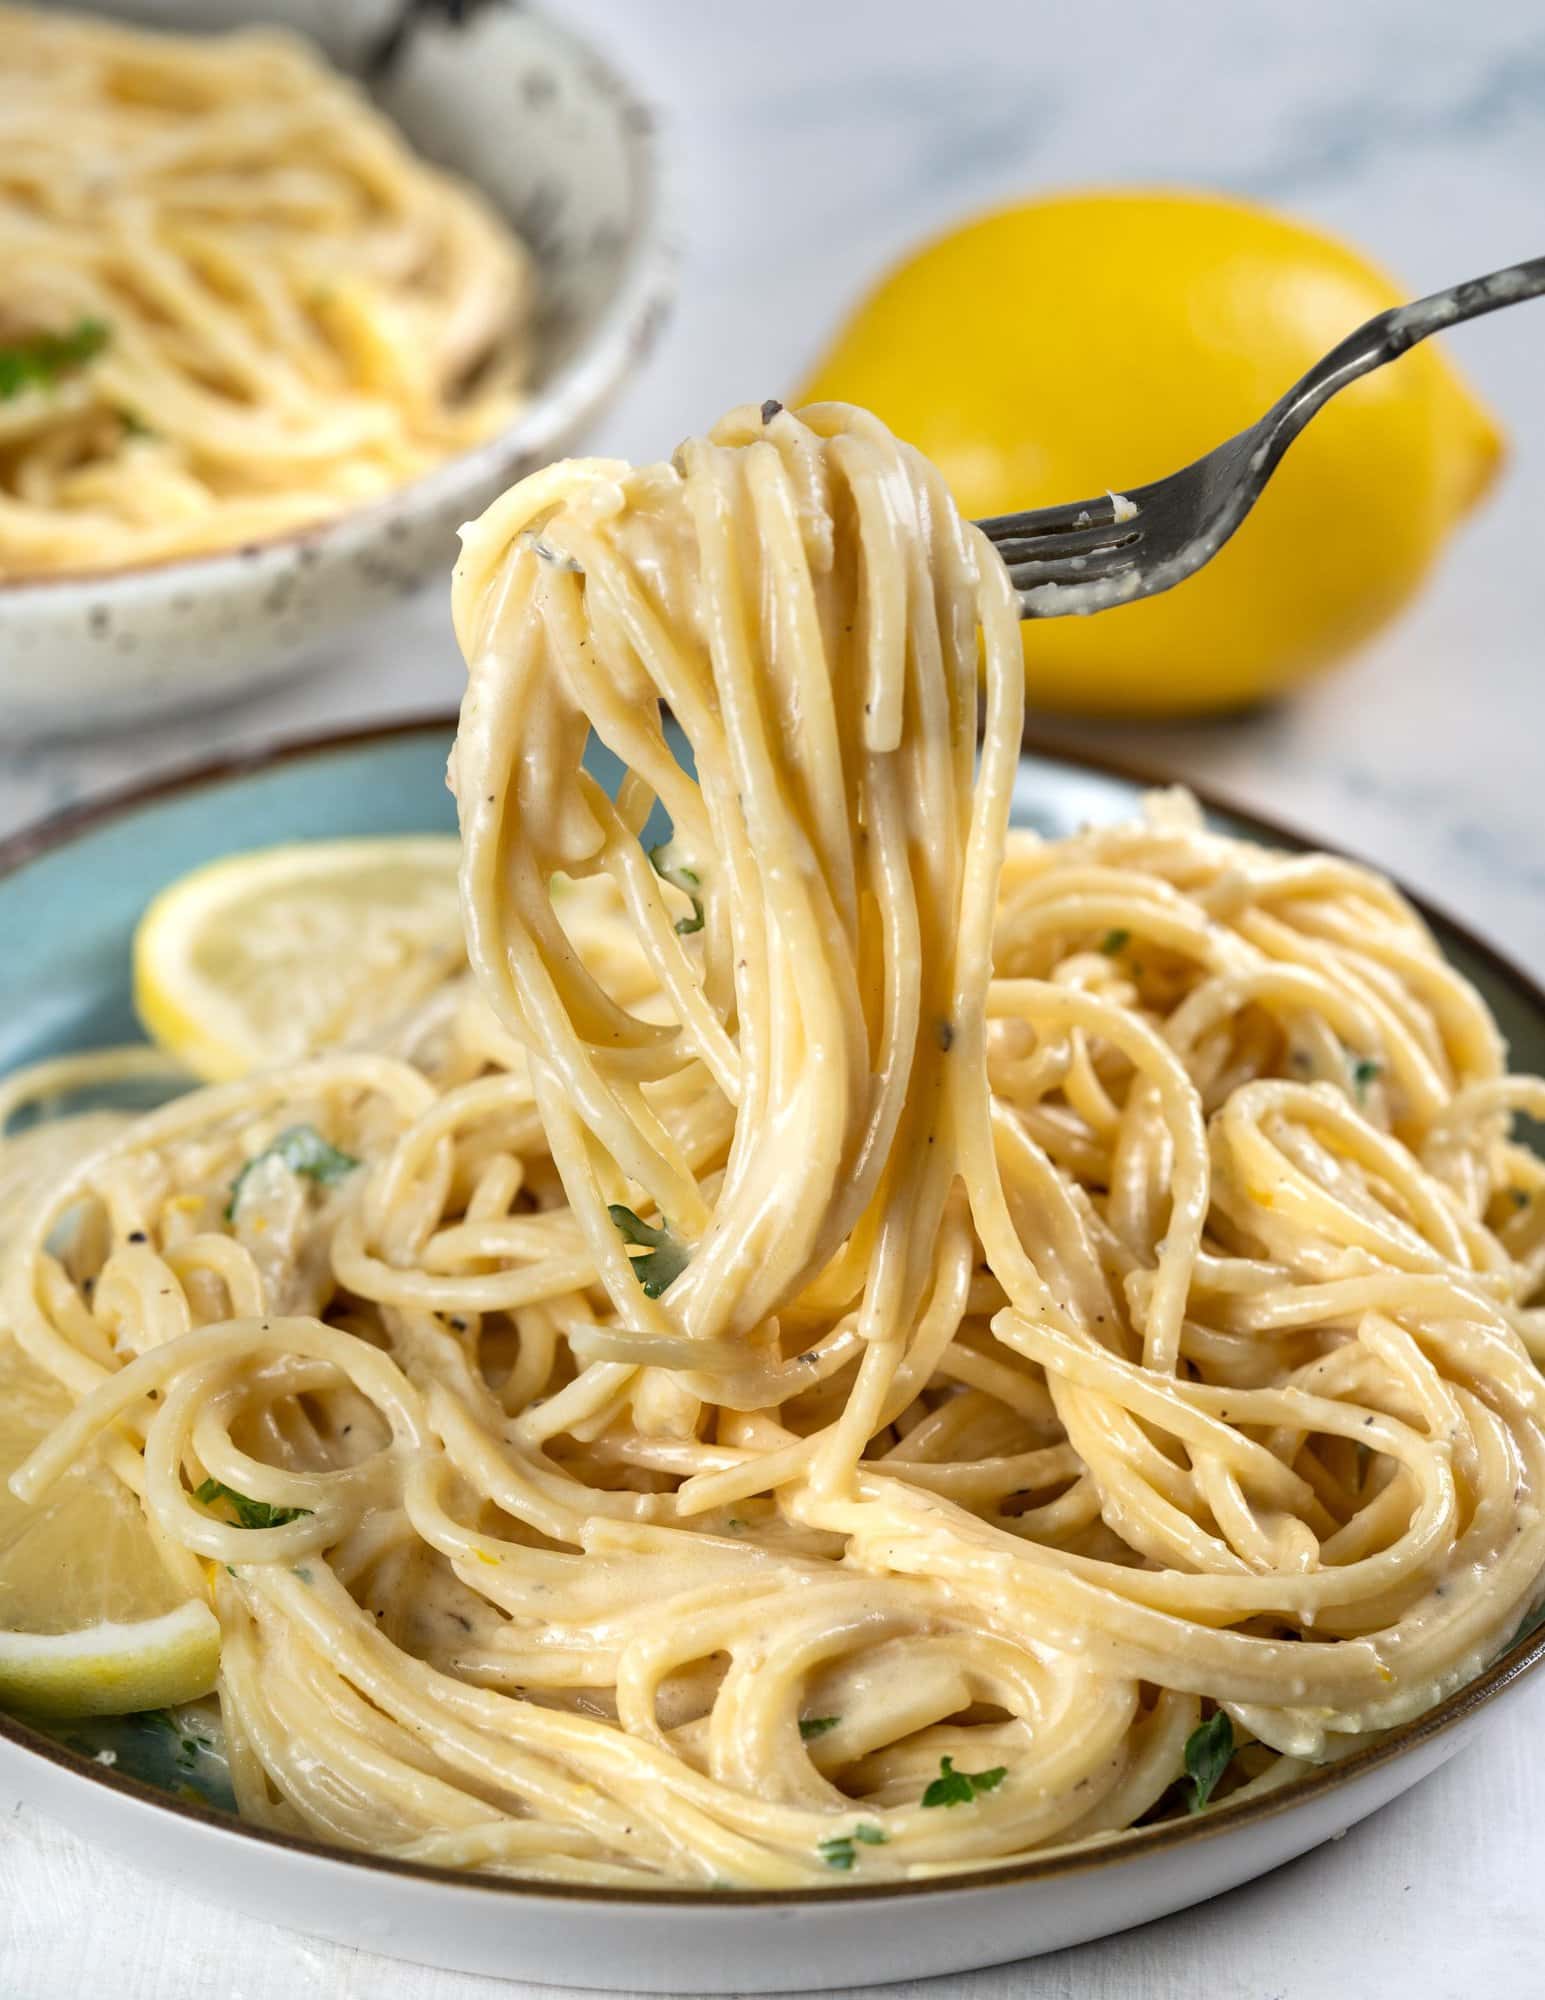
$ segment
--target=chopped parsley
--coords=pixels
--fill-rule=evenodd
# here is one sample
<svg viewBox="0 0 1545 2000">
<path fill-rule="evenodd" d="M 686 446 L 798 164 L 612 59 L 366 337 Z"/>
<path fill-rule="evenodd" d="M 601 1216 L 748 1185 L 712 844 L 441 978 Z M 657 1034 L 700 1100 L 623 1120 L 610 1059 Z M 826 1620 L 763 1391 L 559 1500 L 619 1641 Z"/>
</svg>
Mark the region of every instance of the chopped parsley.
<svg viewBox="0 0 1545 2000">
<path fill-rule="evenodd" d="M 1184 1768 L 1192 1788 L 1188 1809 L 1192 1814 L 1205 1808 L 1234 1755 L 1235 1745 L 1232 1722 L 1227 1713 L 1220 1710 L 1190 1733 L 1184 1748 Z"/>
<path fill-rule="evenodd" d="M 859 1823 L 848 1835 L 835 1836 L 819 1841 L 817 1850 L 828 1867 L 844 1871 L 851 1870 L 857 1859 L 855 1842 L 872 1846 L 887 1844 L 888 1837 L 882 1829 L 869 1823 Z"/>
<path fill-rule="evenodd" d="M 1357 1098 L 1361 1102 L 1370 1086 L 1378 1079 L 1382 1072 L 1382 1064 L 1376 1059 L 1364 1057 L 1354 1059 L 1351 1065 L 1351 1076 Z"/>
<path fill-rule="evenodd" d="M 201 1751 L 208 1746 L 208 1740 L 185 1726 L 170 1709 L 157 1709 L 138 1712 L 136 1719 L 140 1726 L 153 1731 L 163 1731 L 176 1739 L 176 1762 L 184 1769 L 194 1769 Z"/>
<path fill-rule="evenodd" d="M 311 1514 L 313 1509 L 277 1506 L 242 1494 L 210 1477 L 196 1489 L 194 1497 L 207 1507 L 219 1500 L 227 1501 L 236 1517 L 235 1524 L 244 1529 L 263 1529 L 282 1526 Z"/>
<path fill-rule="evenodd" d="M 649 1254 L 632 1260 L 633 1270 L 646 1296 L 652 1299 L 659 1298 L 681 1274 L 689 1261 L 689 1251 L 671 1233 L 663 1217 L 658 1229 L 644 1223 L 632 1210 L 621 1204 L 610 1204 L 608 1210 L 611 1220 L 627 1244 L 646 1248 Z"/>
<path fill-rule="evenodd" d="M 1126 928 L 1113 928 L 1105 934 L 1099 945 L 1100 952 L 1109 957 L 1113 957 L 1124 951 L 1131 941 L 1131 931 Z"/>
<path fill-rule="evenodd" d="M 929 1783 L 923 1794 L 921 1803 L 924 1808 L 947 1807 L 972 1803 L 976 1796 L 996 1790 L 1008 1775 L 1006 1767 L 996 1767 L 977 1773 L 969 1773 L 955 1770 L 951 1757 L 945 1756 L 940 1759 L 940 1775 Z"/>
<path fill-rule="evenodd" d="M 672 843 L 666 842 L 649 849 L 649 859 L 656 872 L 662 879 L 689 896 L 693 906 L 693 917 L 679 919 L 674 927 L 678 935 L 690 935 L 702 931 L 704 924 L 704 906 L 700 895 L 701 881 L 699 875 L 688 866 L 668 860 L 668 851 Z"/>
<path fill-rule="evenodd" d="M 234 1219 L 244 1183 L 254 1168 L 267 1159 L 277 1159 L 292 1172 L 323 1186 L 333 1186 L 361 1165 L 360 1161 L 334 1147 L 310 1124 L 300 1124 L 286 1129 L 265 1149 L 246 1162 L 231 1185 L 224 1213 L 227 1222 Z"/>
<path fill-rule="evenodd" d="M 1529 1206 L 1532 1198 L 1529 1190 L 1516 1186 L 1511 1186 L 1507 1191 L 1515 1208 L 1521 1210 Z"/>
<path fill-rule="evenodd" d="M 92 360 L 108 342 L 109 326 L 102 320 L 86 317 L 67 333 L 43 332 L 0 346 L 0 401 L 12 399 L 31 386 L 49 386 L 57 377 Z"/>
<path fill-rule="evenodd" d="M 806 1741 L 818 1738 L 837 1726 L 841 1719 L 838 1715 L 801 1718 L 798 1725 L 801 1738 Z"/>
</svg>

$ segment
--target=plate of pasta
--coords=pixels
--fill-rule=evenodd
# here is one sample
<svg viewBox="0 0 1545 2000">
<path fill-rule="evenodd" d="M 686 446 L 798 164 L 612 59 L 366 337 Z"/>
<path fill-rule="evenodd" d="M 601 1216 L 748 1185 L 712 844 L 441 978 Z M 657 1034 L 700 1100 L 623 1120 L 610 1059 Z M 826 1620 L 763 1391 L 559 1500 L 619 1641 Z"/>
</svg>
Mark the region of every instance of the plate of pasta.
<svg viewBox="0 0 1545 2000">
<path fill-rule="evenodd" d="M 94 13 L 6 4 L 2 7 L 0 234 L 8 281 L 0 319 L 0 713 L 20 728 L 80 728 L 233 697 L 319 660 L 340 634 L 445 570 L 458 526 L 522 472 L 571 447 L 648 347 L 668 290 L 649 111 L 583 40 L 526 8 L 388 9 L 360 0 L 236 7 L 185 0 L 108 0 Z"/>
<path fill-rule="evenodd" d="M 929 466 L 860 411 L 740 409 L 661 467 L 572 460 L 522 480 L 465 533 L 453 607 L 470 678 L 460 717 L 316 742 L 139 795 L 11 848 L 0 919 L 28 948 L 0 977 L 0 1358 L 42 1386 L 0 1513 L 0 1614 L 18 1522 L 123 1510 L 166 1580 L 157 1656 L 124 1623 L 0 1631 L 0 1778 L 88 1832 L 276 1920 L 441 1965 L 637 1991 L 795 1990 L 946 1972 L 1065 1946 L 1211 1897 L 1342 1831 L 1430 1772 L 1537 1663 L 1545 1530 L 1545 1162 L 1530 1142 L 1545 1106 L 1545 996 L 1487 948 L 1368 869 L 1217 804 L 1026 747 L 1019 633 L 1006 577 Z"/>
</svg>

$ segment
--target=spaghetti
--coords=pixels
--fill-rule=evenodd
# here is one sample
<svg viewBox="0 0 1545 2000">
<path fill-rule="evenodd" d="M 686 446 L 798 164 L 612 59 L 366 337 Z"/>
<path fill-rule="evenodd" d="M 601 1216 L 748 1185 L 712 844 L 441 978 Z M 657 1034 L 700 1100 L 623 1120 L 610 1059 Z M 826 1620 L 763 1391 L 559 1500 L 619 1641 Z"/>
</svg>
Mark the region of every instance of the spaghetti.
<svg viewBox="0 0 1545 2000">
<path fill-rule="evenodd" d="M 12 1482 L 32 1499 L 98 1441 L 137 1490 L 170 1562 L 211 1597 L 223 1632 L 219 1696 L 241 1812 L 262 1823 L 425 1861 L 591 1884 L 779 1887 L 922 1877 L 1108 1836 L 1152 1816 L 1272 1787 L 1427 1708 L 1507 1644 L 1545 1571 L 1545 1166 L 1508 1135 L 1512 1114 L 1545 1112 L 1545 1082 L 1507 1075 L 1497 1026 L 1393 888 L 1342 860 L 1277 854 L 1207 831 L 1183 795 L 1154 798 L 1143 821 L 1051 842 L 1008 828 L 1023 692 L 1014 600 L 1002 568 L 927 465 L 858 411 L 743 409 L 663 467 L 571 462 L 526 479 L 467 532 L 454 609 L 470 677 L 454 758 L 469 963 L 388 1038 L 182 1097 L 123 1126 L 59 1177 L 11 1240 L 3 1311 L 76 1405 Z M 627 766 L 613 798 L 581 766 L 592 732 Z"/>
<path fill-rule="evenodd" d="M 362 94 L 302 42 L 267 29 L 204 39 L 154 33 L 67 14 L 0 5 L 0 265 L 0 578 L 118 567 L 230 547 L 287 531 L 373 499 L 492 434 L 518 410 L 532 276 L 526 251 L 472 189 L 419 159 Z"/>
</svg>

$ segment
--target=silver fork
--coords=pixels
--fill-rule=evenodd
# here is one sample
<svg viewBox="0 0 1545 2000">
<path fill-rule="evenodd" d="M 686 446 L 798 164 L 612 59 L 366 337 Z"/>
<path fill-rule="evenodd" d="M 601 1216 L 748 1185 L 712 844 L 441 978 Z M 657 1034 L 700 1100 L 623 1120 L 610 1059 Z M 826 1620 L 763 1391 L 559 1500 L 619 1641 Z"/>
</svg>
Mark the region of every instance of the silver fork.
<svg viewBox="0 0 1545 2000">
<path fill-rule="evenodd" d="M 1287 450 L 1312 417 L 1349 382 L 1393 360 L 1436 331 L 1545 293 L 1545 256 L 1499 270 L 1378 315 L 1353 332 L 1287 391 L 1258 422 L 1181 470 L 1148 485 L 1079 502 L 996 517 L 977 523 L 999 551 L 1016 586 L 1022 619 L 1088 614 L 1170 589 L 1207 563 L 1240 526 Z"/>
</svg>

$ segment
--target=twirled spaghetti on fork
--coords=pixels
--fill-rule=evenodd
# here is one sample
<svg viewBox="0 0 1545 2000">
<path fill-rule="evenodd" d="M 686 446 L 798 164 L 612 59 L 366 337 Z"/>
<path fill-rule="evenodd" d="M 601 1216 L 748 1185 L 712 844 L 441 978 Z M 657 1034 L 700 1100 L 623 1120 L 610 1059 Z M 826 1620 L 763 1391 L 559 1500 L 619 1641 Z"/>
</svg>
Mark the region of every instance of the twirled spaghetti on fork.
<svg viewBox="0 0 1545 2000">
<path fill-rule="evenodd" d="M 581 460 L 526 479 L 467 532 L 454 609 L 471 676 L 454 756 L 469 967 L 376 1043 L 184 1096 L 111 1132 L 36 1203 L 6 1252 L 5 1317 L 76 1404 L 14 1482 L 31 1498 L 95 1443 L 139 1493 L 171 1564 L 212 1600 L 223 1634 L 219 1698 L 243 1814 L 401 1856 L 593 1883 L 776 1886 L 918 1876 L 1104 1835 L 1184 1805 L 1272 1786 L 1431 1705 L 1507 1643 L 1545 1571 L 1544 1166 L 1508 1135 L 1513 1112 L 1545 1113 L 1545 1084 L 1508 1074 L 1497 1025 L 1395 890 L 1342 860 L 1273 853 L 1208 831 L 1183 796 L 1153 799 L 1144 820 L 1050 843 L 1008 827 L 1023 704 L 1016 607 L 1001 567 L 927 465 L 859 411 L 739 410 L 664 467 Z M 615 798 L 582 765 L 592 734 L 626 766 Z"/>
</svg>

